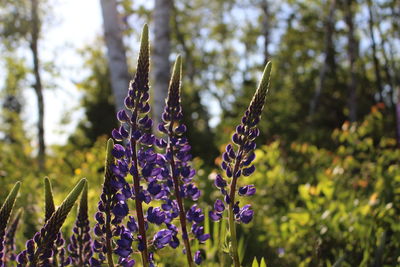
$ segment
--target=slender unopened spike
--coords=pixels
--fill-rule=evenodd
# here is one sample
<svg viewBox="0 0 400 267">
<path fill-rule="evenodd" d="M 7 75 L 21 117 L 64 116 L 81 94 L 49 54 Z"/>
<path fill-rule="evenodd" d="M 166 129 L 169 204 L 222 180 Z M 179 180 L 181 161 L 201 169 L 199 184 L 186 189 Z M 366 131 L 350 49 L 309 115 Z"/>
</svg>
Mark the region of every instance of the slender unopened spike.
<svg viewBox="0 0 400 267">
<path fill-rule="evenodd" d="M 47 177 L 44 178 L 45 190 L 45 221 L 47 221 L 55 211 L 55 207 L 52 189 L 52 186 L 49 178 Z"/>
</svg>

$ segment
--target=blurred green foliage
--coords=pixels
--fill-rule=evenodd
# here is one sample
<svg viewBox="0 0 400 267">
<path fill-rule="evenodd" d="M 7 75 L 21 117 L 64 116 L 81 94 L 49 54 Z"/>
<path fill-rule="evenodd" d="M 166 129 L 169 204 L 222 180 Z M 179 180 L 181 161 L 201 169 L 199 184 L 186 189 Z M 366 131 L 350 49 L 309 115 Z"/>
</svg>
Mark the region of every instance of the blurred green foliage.
<svg viewBox="0 0 400 267">
<path fill-rule="evenodd" d="M 332 137 L 337 146 L 335 150 L 322 149 L 307 143 L 292 143 L 290 150 L 283 153 L 278 141 L 262 147 L 257 152 L 257 172 L 246 181 L 256 184 L 258 190 L 256 197 L 252 199 L 257 215 L 252 225 L 243 229 L 246 236 L 250 240 L 246 255 L 248 263 L 255 256 L 265 256 L 271 266 L 332 266 L 335 261 L 344 256 L 342 266 L 395 266 L 399 264 L 400 240 L 399 215 L 400 187 L 400 170 L 399 166 L 400 150 L 395 148 L 395 140 L 382 136 L 383 123 L 381 110 L 375 106 L 372 111 L 360 125 L 345 123 L 342 128 L 334 131 Z M 383 246 L 383 252 L 379 252 L 379 246 Z"/>
</svg>

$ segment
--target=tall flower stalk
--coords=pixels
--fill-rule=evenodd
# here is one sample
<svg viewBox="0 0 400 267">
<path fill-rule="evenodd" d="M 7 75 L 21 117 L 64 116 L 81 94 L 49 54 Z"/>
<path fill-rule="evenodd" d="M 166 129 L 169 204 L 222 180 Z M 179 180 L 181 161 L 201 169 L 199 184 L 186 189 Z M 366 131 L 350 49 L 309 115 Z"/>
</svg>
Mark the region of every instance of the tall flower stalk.
<svg viewBox="0 0 400 267">
<path fill-rule="evenodd" d="M 102 191 L 98 205 L 98 210 L 95 215 L 96 223 L 94 228 L 94 232 L 97 237 L 94 241 L 92 246 L 93 252 L 97 253 L 97 258 L 92 256 L 90 259 L 90 266 L 100 266 L 106 259 L 108 266 L 113 267 L 114 265 L 112 254 L 113 250 L 112 241 L 113 234 L 117 220 L 116 216 L 113 220 L 113 210 L 118 210 L 116 198 L 117 190 L 113 185 L 118 183 L 117 177 L 113 173 L 113 168 L 115 165 L 115 160 L 112 154 L 114 143 L 112 139 L 109 139 L 107 143 L 107 147 L 105 164 L 104 179 Z M 121 208 L 120 204 L 119 208 Z"/>
<path fill-rule="evenodd" d="M 171 190 L 170 188 L 173 184 L 170 179 L 167 156 L 156 152 L 156 145 L 161 148 L 166 148 L 166 141 L 156 138 L 152 133 L 153 122 L 149 115 L 150 108 L 149 101 L 149 86 L 148 82 L 149 72 L 149 53 L 148 28 L 145 24 L 142 34 L 136 74 L 133 80 L 129 83 L 128 93 L 125 99 L 125 108 L 117 113 L 117 117 L 121 124 L 119 128 L 112 131 L 113 140 L 120 143 L 114 144 L 111 154 L 115 159 L 111 165 L 113 180 L 111 186 L 115 192 L 112 198 L 114 205 L 112 212 L 115 217 L 112 221 L 118 223 L 113 232 L 113 236 L 119 236 L 115 243 L 117 248 L 113 250 L 119 257 L 118 264 L 124 266 L 132 266 L 136 262 L 130 257 L 135 249 L 132 245 L 134 241 L 138 243 L 137 248 L 141 253 L 143 266 L 153 265 L 153 254 L 148 252 L 150 244 L 157 250 L 169 245 L 175 249 L 180 243 L 176 236 L 178 229 L 170 222 L 180 213 L 177 203 L 169 199 Z M 147 230 L 149 222 L 158 226 L 165 224 L 168 229 L 162 229 L 155 233 L 152 239 L 148 240 Z M 130 199 L 135 199 L 135 214 L 130 214 L 126 202 Z M 151 200 L 160 200 L 164 202 L 161 208 L 150 205 Z M 130 174 L 133 179 L 133 187 L 125 181 Z M 95 233 L 103 234 L 103 227 L 95 227 Z M 126 224 L 122 224 L 123 219 L 128 216 Z M 146 213 L 144 209 L 144 203 L 148 205 Z M 105 249 L 109 254 L 110 248 Z"/>
<path fill-rule="evenodd" d="M 192 182 L 192 178 L 195 174 L 194 169 L 189 164 L 191 158 L 190 151 L 190 147 L 186 139 L 183 135 L 186 131 L 186 127 L 181 121 L 183 117 L 180 95 L 181 81 L 181 73 L 182 65 L 180 56 L 178 56 L 175 62 L 169 86 L 168 95 L 162 118 L 164 122 L 160 124 L 158 128 L 161 132 L 166 134 L 168 138 L 165 158 L 167 159 L 170 166 L 170 177 L 172 177 L 173 189 L 176 202 L 178 206 L 180 224 L 182 233 L 182 237 L 189 267 L 194 265 L 194 264 L 187 226 L 187 220 L 194 221 L 192 231 L 201 243 L 209 238 L 209 234 L 204 234 L 204 228 L 197 224 L 203 221 L 204 216 L 199 208 L 195 205 L 186 213 L 183 200 L 185 198 L 189 198 L 196 201 L 200 195 L 200 191 Z M 200 253 L 196 252 L 195 263 L 201 263 Z"/>
<path fill-rule="evenodd" d="M 153 239 L 149 243 L 146 231 L 149 223 L 160 225 L 166 221 L 166 213 L 159 207 L 149 206 L 146 213 L 143 208 L 143 203 L 149 204 L 153 200 L 167 200 L 169 188 L 165 181 L 169 177 L 164 156 L 156 152 L 155 147 L 157 139 L 152 133 L 153 122 L 149 115 L 150 108 L 149 101 L 149 53 L 148 28 L 145 24 L 142 33 L 136 75 L 130 83 L 125 103 L 126 109 L 122 110 L 117 113 L 118 120 L 122 123 L 119 129 L 113 129 L 112 134 L 114 140 L 122 144 L 114 144 L 113 154 L 117 161 L 114 173 L 119 179 L 125 180 L 129 173 L 133 179 L 133 189 L 127 194 L 119 195 L 119 201 L 124 201 L 130 198 L 134 199 L 136 216 L 129 216 L 129 221 L 120 230 L 120 238 L 117 242 L 115 253 L 119 255 L 119 263 L 131 266 L 135 262 L 129 258 L 132 252 L 132 241 L 138 241 L 137 249 L 141 252 L 143 266 L 147 267 L 152 264 L 153 256 L 149 252 L 148 245 L 153 244 L 156 249 L 160 249 L 167 245 L 173 237 L 171 229 L 162 229 L 154 235 Z M 125 216 L 129 213 L 127 209 Z"/>
<path fill-rule="evenodd" d="M 34 237 L 26 242 L 26 250 L 22 251 L 17 257 L 18 266 L 27 266 L 31 267 L 44 266 L 49 266 L 52 255 L 55 242 L 62 226 L 66 218 L 82 190 L 86 182 L 86 179 L 82 179 L 72 190 L 60 206 L 51 216 L 39 232 L 36 233 Z"/>
<path fill-rule="evenodd" d="M 60 265 L 61 267 L 67 264 L 69 264 L 69 259 L 65 259 L 65 251 L 64 247 L 65 241 L 63 237 L 61 232 L 59 232 L 56 239 L 54 243 L 52 259 L 52 264 L 56 266 Z M 55 207 L 52 188 L 51 183 L 48 177 L 45 177 L 44 181 L 45 195 L 45 222 L 47 222 L 55 211 Z M 60 258 L 60 263 L 58 259 L 58 258 Z"/>
<path fill-rule="evenodd" d="M 148 26 L 146 25 L 142 29 L 141 41 L 136 74 L 134 78 L 130 83 L 127 97 L 125 99 L 125 105 L 127 110 L 122 110 L 118 112 L 117 116 L 122 124 L 119 130 L 114 130 L 112 134 L 116 141 L 125 141 L 125 147 L 119 144 L 116 144 L 113 151 L 114 155 L 119 161 L 119 165 L 115 171 L 126 177 L 128 169 L 133 178 L 133 190 L 135 202 L 136 217 L 138 225 L 138 239 L 139 243 L 138 248 L 140 250 L 144 267 L 149 267 L 149 256 L 146 232 L 146 223 L 143 208 L 143 201 L 149 202 L 148 197 L 141 184 L 141 178 L 147 178 L 152 172 L 153 162 L 146 165 L 140 165 L 146 161 L 139 161 L 142 151 L 145 155 L 148 150 L 153 145 L 155 138 L 151 133 L 152 121 L 147 114 L 150 112 L 149 97 L 149 87 L 148 82 L 149 78 L 149 53 Z M 132 242 L 132 239 L 128 232 L 123 232 L 121 238 L 120 244 L 124 244 L 127 242 Z M 118 246 L 121 248 L 116 252 L 123 258 L 127 255 L 128 246 Z M 130 128 L 127 131 L 126 127 Z"/>
<path fill-rule="evenodd" d="M 4 259 L 4 265 L 7 266 L 7 263 L 11 261 L 15 261 L 16 257 L 15 235 L 22 215 L 22 210 L 19 210 L 15 216 L 15 217 L 10 225 L 8 226 L 4 243 L 5 248 L 4 252 L 4 256 L 3 261 Z"/>
<path fill-rule="evenodd" d="M 70 244 L 68 245 L 68 249 L 73 264 L 77 266 L 89 266 L 89 261 L 93 253 L 92 251 L 91 244 L 90 228 L 88 216 L 88 187 L 86 183 L 81 196 L 77 218 L 75 225 L 73 229 L 73 233 L 70 239 Z"/>
<path fill-rule="evenodd" d="M 182 237 L 186 251 L 187 259 L 189 266 L 193 266 L 193 261 L 190 243 L 188 234 L 186 226 L 186 216 L 182 198 L 180 190 L 180 182 L 178 177 L 179 173 L 176 163 L 176 152 L 172 143 L 172 139 L 175 134 L 179 134 L 179 130 L 174 132 L 174 124 L 179 122 L 178 118 L 179 118 L 181 112 L 180 99 L 181 73 L 181 60 L 180 56 L 178 56 L 175 63 L 171 80 L 169 87 L 168 98 L 166 102 L 167 105 L 165 109 L 164 116 L 166 122 L 169 122 L 167 126 L 168 128 L 168 153 L 172 156 L 170 156 L 169 160 L 171 167 L 171 175 L 173 179 L 175 197 L 177 201 L 179 208 L 179 216 L 181 227 L 182 233 Z M 181 126 L 182 130 L 184 128 Z"/>
<path fill-rule="evenodd" d="M 6 232 L 7 225 L 12 212 L 17 195 L 21 184 L 20 182 L 17 182 L 14 186 L 12 190 L 11 190 L 3 204 L 0 209 L 0 267 L 4 266 L 3 258 L 4 254 L 4 243 Z"/>
<path fill-rule="evenodd" d="M 256 191 L 254 185 L 241 186 L 237 191 L 237 185 L 238 179 L 242 176 L 250 176 L 255 170 L 255 166 L 251 164 L 255 158 L 254 151 L 256 147 L 255 139 L 259 134 L 259 130 L 257 127 L 265 102 L 267 92 L 269 87 L 269 82 L 272 63 L 268 62 L 265 68 L 260 82 L 251 102 L 235 132 L 232 137 L 232 141 L 234 145 L 228 144 L 225 151 L 222 156 L 223 160 L 221 166 L 228 178 L 230 178 L 230 185 L 221 175 L 217 175 L 215 181 L 215 185 L 221 192 L 224 196 L 224 200 L 228 207 L 228 215 L 229 229 L 231 241 L 230 251 L 233 261 L 235 267 L 240 267 L 240 262 L 238 252 L 238 245 L 236 233 L 236 223 L 241 223 L 248 224 L 252 219 L 255 212 L 251 209 L 251 205 L 246 205 L 240 208 L 239 201 L 236 201 L 236 192 L 240 196 L 252 196 Z M 223 201 L 216 199 L 214 206 L 214 211 L 210 211 L 210 218 L 215 221 L 220 220 L 225 209 Z"/>
</svg>

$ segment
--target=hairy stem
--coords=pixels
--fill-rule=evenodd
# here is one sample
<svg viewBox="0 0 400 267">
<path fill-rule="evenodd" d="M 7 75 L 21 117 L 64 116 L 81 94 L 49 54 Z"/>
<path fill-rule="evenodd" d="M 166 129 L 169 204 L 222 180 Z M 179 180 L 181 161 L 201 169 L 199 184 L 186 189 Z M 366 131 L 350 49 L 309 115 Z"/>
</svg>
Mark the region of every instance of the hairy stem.
<svg viewBox="0 0 400 267">
<path fill-rule="evenodd" d="M 149 262 L 147 243 L 147 242 L 144 217 L 143 213 L 142 202 L 139 198 L 140 190 L 140 179 L 139 175 L 137 175 L 133 177 L 134 186 L 136 210 L 139 230 L 139 233 L 142 239 L 143 245 L 143 251 L 141 251 L 142 261 L 144 267 L 148 267 L 149 266 Z M 132 137 L 131 141 L 132 155 L 132 164 L 134 164 L 135 169 L 138 170 L 138 165 L 136 151 L 136 141 Z"/>
<path fill-rule="evenodd" d="M 114 265 L 112 255 L 112 247 L 111 240 L 112 236 L 111 225 L 111 213 L 110 204 L 109 206 L 110 201 L 109 200 L 105 202 L 106 204 L 106 208 L 105 206 L 106 212 L 106 222 L 105 227 L 106 225 L 106 240 L 107 258 L 108 266 L 110 267 L 114 267 Z M 107 197 L 110 198 L 110 196 Z"/>
<path fill-rule="evenodd" d="M 83 257 L 83 242 L 82 238 L 84 233 L 82 227 L 79 227 L 78 230 L 78 254 L 79 260 L 78 258 L 79 266 L 84 266 Z"/>
<path fill-rule="evenodd" d="M 228 210 L 229 216 L 229 227 L 231 239 L 231 246 L 230 250 L 233 261 L 235 267 L 240 267 L 240 262 L 238 252 L 238 246 L 236 232 L 236 224 L 234 219 L 233 206 L 232 202 L 229 206 L 229 212 Z"/>
<path fill-rule="evenodd" d="M 170 137 L 169 140 L 169 144 L 168 145 L 172 155 L 170 162 L 171 167 L 172 179 L 173 177 L 175 195 L 179 208 L 179 216 L 181 227 L 182 233 L 182 237 L 186 251 L 187 260 L 190 267 L 194 266 L 193 261 L 190 244 L 186 224 L 186 220 L 185 211 L 180 193 L 179 181 L 174 170 L 175 170 L 175 164 L 173 147 L 171 144 Z M 169 131 L 171 134 L 173 126 L 173 123 L 171 122 L 169 126 Z"/>
<path fill-rule="evenodd" d="M 234 264 L 235 267 L 240 267 L 240 262 L 238 252 L 238 246 L 236 232 L 236 223 L 235 221 L 233 209 L 235 204 L 235 198 L 237 179 L 236 174 L 239 169 L 241 161 L 241 160 L 236 159 L 233 172 L 233 177 L 230 186 L 230 196 L 229 194 L 230 201 L 228 213 L 229 213 L 229 228 L 231 239 L 231 254 Z M 241 158 L 242 152 L 242 147 L 240 147 L 238 151 L 237 158 Z"/>
</svg>

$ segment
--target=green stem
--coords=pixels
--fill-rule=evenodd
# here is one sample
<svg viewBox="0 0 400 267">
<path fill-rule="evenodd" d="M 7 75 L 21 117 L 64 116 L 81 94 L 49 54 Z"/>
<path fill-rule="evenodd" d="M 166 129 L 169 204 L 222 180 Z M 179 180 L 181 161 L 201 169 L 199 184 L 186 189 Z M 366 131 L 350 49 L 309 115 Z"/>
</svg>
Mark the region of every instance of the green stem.
<svg viewBox="0 0 400 267">
<path fill-rule="evenodd" d="M 146 232 L 145 225 L 145 221 L 143 211 L 142 201 L 138 199 L 141 191 L 140 186 L 140 178 L 138 174 L 133 176 L 133 180 L 135 199 L 135 204 L 137 219 L 138 223 L 139 233 L 142 239 L 143 245 L 143 250 L 141 251 L 142 263 L 144 267 L 149 267 L 149 256 L 148 252 Z M 137 129 L 138 112 L 138 108 L 140 97 L 137 97 L 134 106 L 132 110 L 132 117 L 136 118 L 136 121 L 132 123 L 131 131 L 130 136 L 131 134 L 131 147 L 132 157 L 131 155 L 132 164 L 137 171 L 139 171 L 138 167 L 137 150 L 137 144 L 136 140 L 132 137 L 132 133 Z"/>
<path fill-rule="evenodd" d="M 108 266 L 110 267 L 114 267 L 113 259 L 112 254 L 112 248 L 111 239 L 112 235 L 111 226 L 111 212 L 109 204 L 108 205 L 109 201 L 107 201 L 106 210 L 106 240 L 107 258 Z"/>
<path fill-rule="evenodd" d="M 145 224 L 145 221 L 143 213 L 142 201 L 137 198 L 139 198 L 140 190 L 140 177 L 138 176 L 134 176 L 136 177 L 133 177 L 134 186 L 135 198 L 135 204 L 137 217 L 138 221 L 139 233 L 141 236 L 143 244 L 143 251 L 141 251 L 142 261 L 142 263 L 144 267 L 148 267 L 149 265 L 149 261 L 147 243 Z M 132 163 L 134 166 L 137 171 L 138 169 L 138 164 L 136 154 L 136 142 L 132 137 L 131 141 L 132 151 Z"/>
<path fill-rule="evenodd" d="M 229 229 L 231 237 L 231 246 L 230 251 L 232 255 L 233 262 L 235 267 L 240 267 L 240 262 L 238 252 L 238 246 L 236 232 L 236 223 L 234 219 L 233 206 L 232 202 L 229 207 Z"/>
<path fill-rule="evenodd" d="M 83 231 L 82 227 L 79 227 L 78 230 L 79 231 L 78 238 L 78 258 L 79 266 L 84 266 L 83 257 L 83 238 L 82 240 L 83 235 Z"/>
<path fill-rule="evenodd" d="M 185 209 L 184 208 L 179 185 L 179 179 L 176 175 L 175 168 L 176 164 L 175 166 L 174 152 L 173 147 L 171 143 L 171 136 L 170 136 L 168 146 L 171 152 L 172 156 L 170 161 L 171 169 L 171 175 L 173 179 L 174 187 L 175 198 L 176 198 L 179 208 L 179 214 L 180 222 L 182 233 L 182 237 L 186 251 L 187 260 L 190 267 L 194 266 L 191 249 L 190 243 L 187 230 L 186 223 Z M 170 135 L 171 135 L 173 129 L 173 122 L 171 122 L 169 126 L 169 131 Z"/>
<path fill-rule="evenodd" d="M 238 171 L 240 166 L 241 160 L 236 160 L 235 163 L 233 171 L 233 177 L 230 186 L 230 192 L 229 196 L 230 200 L 229 209 L 229 228 L 231 239 L 231 246 L 230 251 L 232 255 L 231 255 L 234 263 L 234 267 L 240 267 L 240 262 L 238 253 L 238 249 L 236 231 L 236 227 L 233 209 L 234 207 L 235 202 L 235 198 L 237 179 L 239 177 L 235 177 L 235 175 Z M 236 157 L 242 159 L 242 146 L 240 146 L 238 152 L 238 157 Z"/>
</svg>

